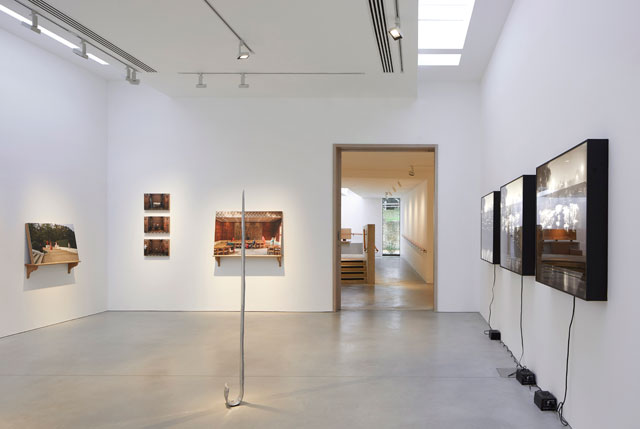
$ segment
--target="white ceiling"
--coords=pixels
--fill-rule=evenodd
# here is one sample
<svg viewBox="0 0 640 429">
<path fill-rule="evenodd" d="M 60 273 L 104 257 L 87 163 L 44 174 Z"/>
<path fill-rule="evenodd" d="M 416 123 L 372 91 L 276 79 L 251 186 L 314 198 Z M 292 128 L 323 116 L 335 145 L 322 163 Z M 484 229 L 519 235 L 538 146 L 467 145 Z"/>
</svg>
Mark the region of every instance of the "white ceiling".
<svg viewBox="0 0 640 429">
<path fill-rule="evenodd" d="M 415 96 L 418 78 L 417 55 L 417 0 L 398 0 L 404 36 L 403 43 L 404 73 L 383 73 L 373 29 L 367 0 L 268 0 L 209 0 L 255 52 L 247 61 L 236 60 L 238 41 L 202 0 L 47 0 L 50 4 L 155 69 L 157 73 L 141 73 L 141 81 L 171 96 L 342 96 Z M 477 0 L 460 67 L 420 68 L 419 76 L 429 79 L 479 79 L 484 72 L 513 0 Z M 88 50 L 111 62 L 110 66 L 100 66 L 92 61 L 86 61 L 72 54 L 69 49 L 47 38 L 29 31 L 7 16 L 0 14 L 0 27 L 41 46 L 108 79 L 123 79 L 125 67 L 93 49 Z M 179 72 L 358 72 L 364 75 L 334 76 L 293 76 L 247 75 L 248 89 L 238 89 L 239 75 L 206 76 L 207 89 L 195 89 L 197 76 L 180 75 Z M 28 10 L 12 0 L 0 0 L 2 4 L 27 17 Z M 388 26 L 393 23 L 394 1 L 385 0 Z M 398 45 L 390 40 L 395 69 L 399 69 Z M 42 18 L 40 24 L 64 34 Z M 68 39 L 78 43 L 71 35 L 65 34 Z"/>
<path fill-rule="evenodd" d="M 385 196 L 385 192 L 392 192 L 394 197 L 400 197 L 420 183 L 433 178 L 434 172 L 434 152 L 381 152 L 342 152 L 342 187 L 347 188 L 362 197 L 373 198 L 381 198 Z M 413 164 L 415 176 L 409 176 L 409 169 Z"/>
</svg>

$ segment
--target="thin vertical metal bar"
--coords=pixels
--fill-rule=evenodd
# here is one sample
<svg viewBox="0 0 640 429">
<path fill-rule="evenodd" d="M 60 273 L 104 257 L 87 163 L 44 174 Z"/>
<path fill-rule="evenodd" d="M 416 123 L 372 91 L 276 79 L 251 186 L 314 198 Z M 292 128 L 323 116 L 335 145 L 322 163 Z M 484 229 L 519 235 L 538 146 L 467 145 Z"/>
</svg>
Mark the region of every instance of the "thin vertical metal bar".
<svg viewBox="0 0 640 429">
<path fill-rule="evenodd" d="M 224 394 L 226 405 L 229 407 L 234 407 L 240 405 L 243 399 L 244 393 L 244 339 L 245 299 L 245 273 L 246 251 L 245 211 L 245 194 L 243 189 L 242 198 L 242 204 L 241 227 L 242 231 L 241 250 L 241 309 L 240 332 L 240 373 L 239 377 L 240 391 L 238 398 L 232 401 L 229 401 L 229 387 L 228 383 L 225 383 Z"/>
<path fill-rule="evenodd" d="M 399 55 L 401 72 L 404 72 L 403 56 L 402 45 L 402 39 L 399 39 L 398 41 Z M 395 0 L 395 25 L 399 25 L 400 21 L 399 8 L 398 0 Z"/>
</svg>

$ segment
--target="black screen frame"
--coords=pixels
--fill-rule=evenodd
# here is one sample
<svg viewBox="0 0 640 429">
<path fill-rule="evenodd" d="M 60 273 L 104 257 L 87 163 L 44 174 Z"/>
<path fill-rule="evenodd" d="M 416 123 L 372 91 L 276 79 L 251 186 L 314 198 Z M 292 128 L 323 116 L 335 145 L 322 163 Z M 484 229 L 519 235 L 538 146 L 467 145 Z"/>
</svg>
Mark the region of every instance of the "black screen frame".
<svg viewBox="0 0 640 429">
<path fill-rule="evenodd" d="M 523 206 L 522 216 L 523 216 L 522 226 L 523 230 L 522 237 L 522 256 L 521 271 L 519 272 L 507 267 L 502 264 L 502 258 L 500 258 L 500 266 L 505 269 L 519 275 L 526 276 L 535 276 L 536 252 L 536 221 L 537 217 L 536 206 L 536 175 L 521 175 L 500 187 L 500 201 L 502 201 L 502 192 L 505 187 L 522 178 L 523 182 L 522 202 Z M 502 225 L 500 220 L 500 236 L 502 233 Z M 502 213 L 502 207 L 500 207 L 500 217 Z"/>
<path fill-rule="evenodd" d="M 481 214 L 484 207 L 484 199 L 490 195 L 493 195 L 493 260 L 491 261 L 483 258 L 482 251 L 484 247 L 482 241 L 482 224 L 481 227 L 480 254 L 481 260 L 495 265 L 500 263 L 500 217 L 501 213 L 500 200 L 501 195 L 500 191 L 493 191 L 481 197 Z"/>
<path fill-rule="evenodd" d="M 588 139 L 569 149 L 540 165 L 536 169 L 536 175 L 547 164 L 564 156 L 583 145 L 587 144 L 586 179 L 587 184 L 586 223 L 586 267 L 587 275 L 585 292 L 584 296 L 572 293 L 556 285 L 547 283 L 536 277 L 536 282 L 572 296 L 588 301 L 607 301 L 608 297 L 608 187 L 609 145 L 608 139 Z M 540 251 L 540 237 L 536 237 L 536 252 Z M 536 205 L 537 203 L 537 184 L 536 186 Z M 536 269 L 538 264 L 536 257 Z"/>
</svg>

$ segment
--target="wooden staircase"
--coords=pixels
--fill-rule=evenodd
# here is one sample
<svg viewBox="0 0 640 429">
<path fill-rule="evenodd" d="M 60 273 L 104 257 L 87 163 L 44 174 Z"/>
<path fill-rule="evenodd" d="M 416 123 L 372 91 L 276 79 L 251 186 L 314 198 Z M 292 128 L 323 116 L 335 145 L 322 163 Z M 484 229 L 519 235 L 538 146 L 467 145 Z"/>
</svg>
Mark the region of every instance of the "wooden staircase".
<svg viewBox="0 0 640 429">
<path fill-rule="evenodd" d="M 362 259 L 363 260 L 353 259 L 341 259 L 341 282 L 344 284 L 367 284 L 367 276 L 366 261 Z"/>
</svg>

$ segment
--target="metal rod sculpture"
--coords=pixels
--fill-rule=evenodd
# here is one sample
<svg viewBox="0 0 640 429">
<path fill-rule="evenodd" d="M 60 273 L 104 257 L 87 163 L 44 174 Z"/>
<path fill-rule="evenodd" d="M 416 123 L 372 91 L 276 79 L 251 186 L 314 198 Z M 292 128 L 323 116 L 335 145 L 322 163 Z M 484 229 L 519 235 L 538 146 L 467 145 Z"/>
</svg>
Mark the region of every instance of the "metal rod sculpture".
<svg viewBox="0 0 640 429">
<path fill-rule="evenodd" d="M 240 333 L 240 372 L 239 376 L 240 392 L 238 398 L 232 401 L 229 400 L 229 384 L 225 382 L 224 393 L 225 400 L 227 407 L 233 407 L 241 405 L 244 393 L 244 329 L 245 307 L 245 262 L 246 256 L 245 251 L 246 247 L 245 214 L 245 197 L 243 189 L 242 198 L 242 203 L 241 226 L 242 231 L 241 252 L 241 310 Z"/>
</svg>

